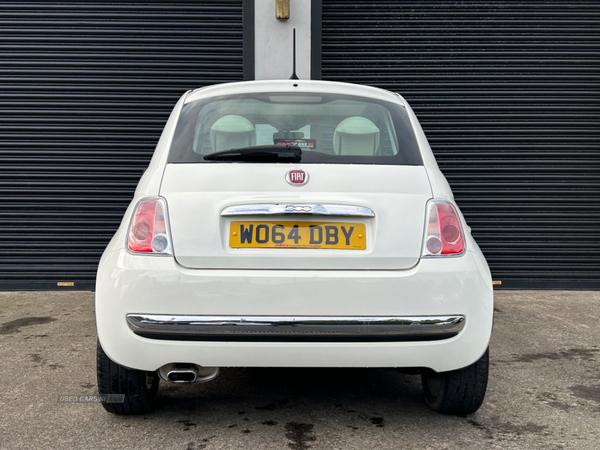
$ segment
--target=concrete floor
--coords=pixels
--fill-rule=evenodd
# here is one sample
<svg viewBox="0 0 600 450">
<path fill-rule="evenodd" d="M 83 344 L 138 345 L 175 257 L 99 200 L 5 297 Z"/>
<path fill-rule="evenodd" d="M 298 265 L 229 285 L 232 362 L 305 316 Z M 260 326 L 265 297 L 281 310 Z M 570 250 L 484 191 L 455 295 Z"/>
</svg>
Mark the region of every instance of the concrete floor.
<svg viewBox="0 0 600 450">
<path fill-rule="evenodd" d="M 496 293 L 496 320 L 491 346 L 491 370 L 487 397 L 479 412 L 467 417 L 441 416 L 430 411 L 423 403 L 419 376 L 397 374 L 394 370 L 288 369 L 223 369 L 220 377 L 211 383 L 183 387 L 161 384 L 159 411 L 142 417 L 120 417 L 106 413 L 98 403 L 58 403 L 59 395 L 96 394 L 95 355 L 96 340 L 92 292 L 1 292 L 0 302 L 0 448 L 70 449 L 74 448 L 191 449 L 468 449 L 493 448 L 600 449 L 600 292 L 532 291 L 501 291 Z"/>
</svg>

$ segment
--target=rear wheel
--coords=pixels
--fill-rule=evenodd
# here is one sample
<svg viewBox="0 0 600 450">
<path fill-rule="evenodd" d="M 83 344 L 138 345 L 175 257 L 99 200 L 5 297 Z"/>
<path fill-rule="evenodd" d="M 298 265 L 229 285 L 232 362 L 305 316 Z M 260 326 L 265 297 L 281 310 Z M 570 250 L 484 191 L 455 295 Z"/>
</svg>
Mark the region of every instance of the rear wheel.
<svg viewBox="0 0 600 450">
<path fill-rule="evenodd" d="M 437 373 L 433 371 L 429 371 L 422 374 L 422 381 L 425 400 L 428 406 L 435 411 L 444 414 L 455 414 L 460 415 L 471 414 L 478 410 L 484 399 L 487 386 L 489 366 L 489 348 L 480 359 L 471 365 L 461 369 L 447 372 Z"/>
<path fill-rule="evenodd" d="M 152 411 L 155 407 L 159 382 L 158 374 L 154 372 L 149 372 L 126 368 L 111 360 L 106 354 L 98 341 L 97 348 L 97 373 L 98 389 L 103 407 L 109 412 L 122 415 L 144 414 Z"/>
</svg>

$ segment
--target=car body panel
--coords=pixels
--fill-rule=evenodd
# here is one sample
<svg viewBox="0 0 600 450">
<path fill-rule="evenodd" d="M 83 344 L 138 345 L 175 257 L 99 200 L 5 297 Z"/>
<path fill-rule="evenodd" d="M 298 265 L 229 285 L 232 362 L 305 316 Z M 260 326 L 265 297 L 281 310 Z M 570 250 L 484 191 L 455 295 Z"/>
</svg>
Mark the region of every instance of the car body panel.
<svg viewBox="0 0 600 450">
<path fill-rule="evenodd" d="M 223 95 L 232 95 L 271 92 L 269 93 L 290 92 L 318 94 L 346 94 L 380 100 L 400 103 L 404 108 L 405 102 L 400 96 L 389 91 L 377 88 L 353 84 L 337 82 L 328 82 L 309 80 L 258 80 L 254 81 L 232 83 L 215 85 L 202 88 L 189 92 L 185 99 L 185 103 Z"/>
<path fill-rule="evenodd" d="M 145 370 L 154 370 L 169 362 L 188 362 L 204 366 L 251 367 L 426 367 L 438 371 L 454 370 L 470 364 L 483 354 L 489 343 L 493 314 L 493 307 L 491 282 L 485 261 L 479 253 L 469 251 L 449 264 L 441 258 L 423 259 L 413 269 L 398 271 L 363 271 L 209 270 L 186 269 L 177 264 L 172 257 L 154 257 L 133 255 L 124 250 L 117 250 L 103 255 L 99 271 L 96 312 L 100 343 L 111 359 L 125 366 Z M 440 341 L 410 342 L 193 342 L 146 339 L 135 335 L 126 324 L 125 315 L 143 313 L 150 314 L 314 316 L 385 316 L 398 315 L 419 316 L 437 314 L 463 314 L 466 318 L 466 328 L 456 337 Z"/>
<path fill-rule="evenodd" d="M 422 166 L 400 166 L 308 164 L 167 164 L 160 193 L 168 202 L 175 257 L 180 264 L 190 268 L 321 269 L 405 269 L 414 266 L 420 258 L 423 234 L 423 223 L 412 219 L 424 217 L 426 204 L 431 195 L 427 174 Z M 229 247 L 229 225 L 232 220 L 268 220 L 255 215 L 233 218 L 220 216 L 225 207 L 255 203 L 282 204 L 327 204 L 369 207 L 375 214 L 374 218 L 337 217 L 335 221 L 366 224 L 366 250 L 286 249 L 233 249 Z M 285 180 L 286 173 L 293 169 L 302 169 L 310 175 L 310 181 L 300 189 L 289 185 Z M 277 216 L 268 219 L 276 220 L 321 221 L 325 219 L 313 215 Z"/>
</svg>

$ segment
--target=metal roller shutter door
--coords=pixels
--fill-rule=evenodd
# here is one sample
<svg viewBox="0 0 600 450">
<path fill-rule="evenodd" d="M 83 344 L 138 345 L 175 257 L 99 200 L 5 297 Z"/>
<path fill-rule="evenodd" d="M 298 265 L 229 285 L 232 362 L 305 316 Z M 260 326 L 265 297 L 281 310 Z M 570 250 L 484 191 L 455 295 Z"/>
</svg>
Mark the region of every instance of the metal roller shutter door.
<svg viewBox="0 0 600 450">
<path fill-rule="evenodd" d="M 99 257 L 117 227 L 139 179 L 148 162 L 169 113 L 180 95 L 190 88 L 217 83 L 242 80 L 242 0 L 215 1 L 57 2 L 0 2 L 0 289 L 50 289 L 62 285 L 77 289 L 92 289 Z"/>
<path fill-rule="evenodd" d="M 322 74 L 324 79 L 369 84 L 401 93 L 411 102 L 425 129 L 439 163 L 489 263 L 494 276 L 505 288 L 600 288 L 600 1 L 456 1 L 434 0 L 412 1 L 323 1 Z"/>
</svg>

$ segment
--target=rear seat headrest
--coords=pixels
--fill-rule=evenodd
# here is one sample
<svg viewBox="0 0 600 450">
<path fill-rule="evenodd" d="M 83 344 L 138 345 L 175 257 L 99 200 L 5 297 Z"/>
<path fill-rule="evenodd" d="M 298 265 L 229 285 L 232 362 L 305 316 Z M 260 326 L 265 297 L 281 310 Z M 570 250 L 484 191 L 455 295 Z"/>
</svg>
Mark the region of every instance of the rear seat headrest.
<svg viewBox="0 0 600 450">
<path fill-rule="evenodd" d="M 334 132 L 333 143 L 335 154 L 344 155 L 374 156 L 379 144 L 380 130 L 372 121 L 363 117 L 356 116 L 345 119 L 339 123 Z"/>
<path fill-rule="evenodd" d="M 228 149 L 256 145 L 256 138 L 255 127 L 249 120 L 242 116 L 236 115 L 226 115 L 215 121 L 211 128 L 210 134 L 211 146 L 214 151 L 226 150 Z"/>
</svg>

